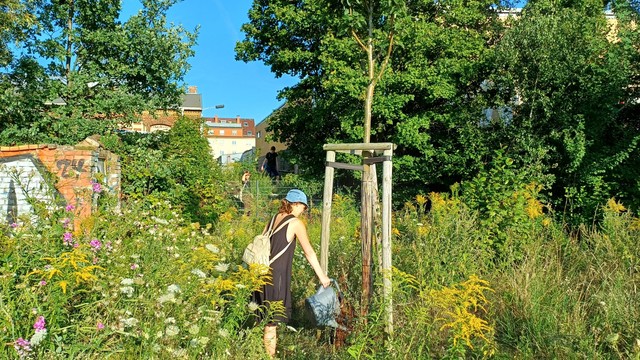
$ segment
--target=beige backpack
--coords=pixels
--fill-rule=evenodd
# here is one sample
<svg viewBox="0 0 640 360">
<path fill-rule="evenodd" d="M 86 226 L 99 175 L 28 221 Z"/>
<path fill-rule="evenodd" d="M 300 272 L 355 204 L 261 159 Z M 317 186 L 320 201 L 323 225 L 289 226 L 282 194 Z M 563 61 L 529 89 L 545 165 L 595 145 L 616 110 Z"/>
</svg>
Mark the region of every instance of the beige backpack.
<svg viewBox="0 0 640 360">
<path fill-rule="evenodd" d="M 285 226 L 295 219 L 295 216 L 283 223 L 274 231 L 273 228 L 276 216 L 275 215 L 270 222 L 269 226 L 264 233 L 255 236 L 252 242 L 248 244 L 244 251 L 242 259 L 246 264 L 259 264 L 269 266 L 276 260 L 286 251 L 293 241 L 289 242 L 288 245 L 271 259 L 270 260 L 271 248 L 271 237 Z"/>
</svg>

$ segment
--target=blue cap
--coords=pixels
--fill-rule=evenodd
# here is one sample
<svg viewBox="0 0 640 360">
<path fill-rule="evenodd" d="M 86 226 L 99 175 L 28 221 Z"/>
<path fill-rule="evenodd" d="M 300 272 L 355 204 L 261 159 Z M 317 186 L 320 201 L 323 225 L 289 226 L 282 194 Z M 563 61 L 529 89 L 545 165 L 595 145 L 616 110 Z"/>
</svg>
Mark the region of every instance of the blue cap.
<svg viewBox="0 0 640 360">
<path fill-rule="evenodd" d="M 291 203 L 302 203 L 306 206 L 308 207 L 307 196 L 301 190 L 297 189 L 293 189 L 288 192 L 288 193 L 285 199 Z"/>
</svg>

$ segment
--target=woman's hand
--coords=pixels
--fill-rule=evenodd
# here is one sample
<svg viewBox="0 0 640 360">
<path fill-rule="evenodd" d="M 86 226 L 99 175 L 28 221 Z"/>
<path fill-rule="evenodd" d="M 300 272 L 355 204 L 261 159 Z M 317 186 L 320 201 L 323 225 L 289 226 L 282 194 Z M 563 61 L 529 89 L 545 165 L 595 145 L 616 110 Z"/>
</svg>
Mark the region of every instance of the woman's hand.
<svg viewBox="0 0 640 360">
<path fill-rule="evenodd" d="M 330 278 L 325 275 L 321 278 L 320 277 L 320 281 L 323 287 L 326 288 L 330 286 L 331 285 L 331 281 Z"/>
</svg>

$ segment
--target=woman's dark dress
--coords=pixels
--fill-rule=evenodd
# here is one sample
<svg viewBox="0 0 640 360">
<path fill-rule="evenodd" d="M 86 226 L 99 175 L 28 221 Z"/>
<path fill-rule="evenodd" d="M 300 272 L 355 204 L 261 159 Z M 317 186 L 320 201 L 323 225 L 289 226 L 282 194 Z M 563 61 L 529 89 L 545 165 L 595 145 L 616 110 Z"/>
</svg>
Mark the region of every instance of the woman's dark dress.
<svg viewBox="0 0 640 360">
<path fill-rule="evenodd" d="M 287 323 L 291 317 L 292 310 L 291 287 L 292 264 L 293 256 L 296 245 L 295 237 L 288 249 L 277 259 L 271 265 L 271 269 L 272 279 L 271 284 L 264 285 L 261 292 L 255 292 L 253 300 L 259 305 L 266 305 L 268 308 L 268 302 L 282 301 L 286 310 L 284 314 L 280 314 L 274 317 L 273 322 L 278 322 Z M 289 223 L 271 237 L 271 253 L 270 258 L 272 258 L 285 248 L 288 244 L 286 236 Z M 282 219 L 280 223 L 273 226 L 276 230 L 280 225 L 294 216 L 290 214 Z"/>
</svg>

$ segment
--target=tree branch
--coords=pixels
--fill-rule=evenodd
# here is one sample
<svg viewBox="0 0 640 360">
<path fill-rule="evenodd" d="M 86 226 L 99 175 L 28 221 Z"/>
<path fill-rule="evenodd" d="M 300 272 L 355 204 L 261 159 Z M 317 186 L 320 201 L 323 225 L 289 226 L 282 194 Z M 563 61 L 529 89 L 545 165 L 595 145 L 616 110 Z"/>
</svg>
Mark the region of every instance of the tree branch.
<svg viewBox="0 0 640 360">
<path fill-rule="evenodd" d="M 357 42 L 360 46 L 365 52 L 367 51 L 367 47 L 365 45 L 361 40 L 357 34 L 354 29 L 351 29 L 351 31 L 352 35 Z"/>
<path fill-rule="evenodd" d="M 389 44 L 385 58 L 382 63 L 381 68 L 375 80 L 377 84 L 380 79 L 385 71 L 387 66 L 389 62 L 392 51 L 395 32 L 391 29 L 389 36 Z M 391 19 L 391 25 L 393 29 L 393 23 L 395 19 L 395 14 Z"/>
</svg>

